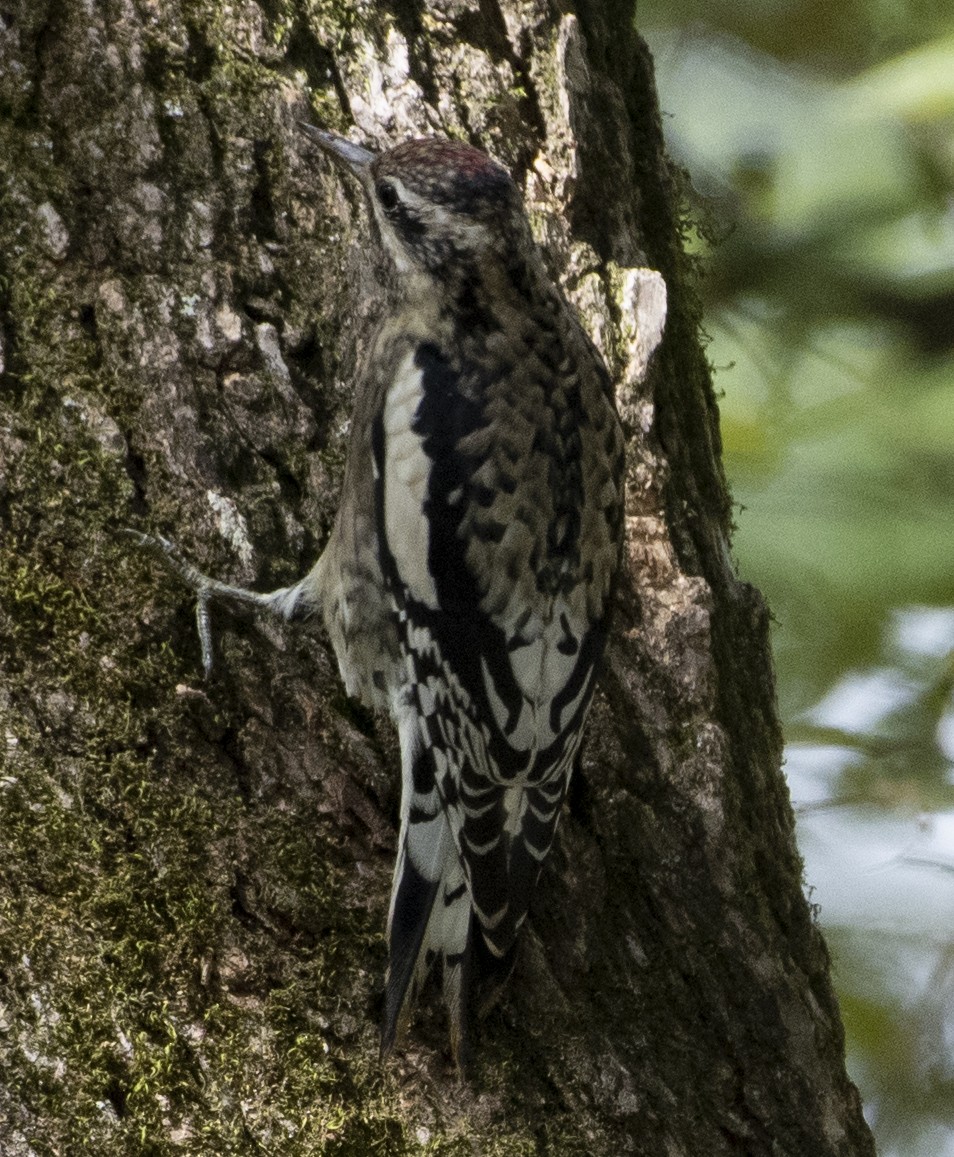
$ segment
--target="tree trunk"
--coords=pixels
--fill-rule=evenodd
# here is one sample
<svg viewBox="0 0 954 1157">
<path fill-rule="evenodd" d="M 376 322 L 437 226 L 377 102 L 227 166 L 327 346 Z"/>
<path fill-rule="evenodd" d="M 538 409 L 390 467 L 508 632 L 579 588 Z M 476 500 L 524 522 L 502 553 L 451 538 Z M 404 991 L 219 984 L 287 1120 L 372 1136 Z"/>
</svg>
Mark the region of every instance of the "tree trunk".
<svg viewBox="0 0 954 1157">
<path fill-rule="evenodd" d="M 2 394 L 0 398 L 0 712 L 6 732 L 0 848 L 0 1151 L 4 1154 L 791 1154 L 871 1154 L 874 1148 L 843 1064 L 843 1037 L 824 944 L 804 895 L 781 756 L 765 605 L 735 576 L 729 555 L 730 503 L 719 460 L 718 416 L 699 337 L 691 265 L 680 251 L 679 184 L 664 155 L 649 56 L 620 0 L 438 0 L 373 4 L 303 0 L 0 0 Z M 168 534 L 206 572 L 264 590 L 293 581 L 314 562 L 330 529 L 340 485 L 355 363 L 379 309 L 378 269 L 361 200 L 295 128 L 306 117 L 377 146 L 430 132 L 482 145 L 516 174 L 547 256 L 614 370 L 630 443 L 629 563 L 586 749 L 504 1001 L 475 1029 L 476 1075 L 459 1086 L 448 1061 L 440 1002 L 428 994 L 399 1055 L 382 1064 L 376 1055 L 387 899 L 395 849 L 399 759 L 390 725 L 346 700 L 324 632 L 214 607 L 216 670 L 203 682 L 189 592 L 121 531 L 129 525 Z M 669 291 L 665 339 L 646 376 L 644 355 L 663 300 L 646 267 L 661 271 Z"/>
</svg>

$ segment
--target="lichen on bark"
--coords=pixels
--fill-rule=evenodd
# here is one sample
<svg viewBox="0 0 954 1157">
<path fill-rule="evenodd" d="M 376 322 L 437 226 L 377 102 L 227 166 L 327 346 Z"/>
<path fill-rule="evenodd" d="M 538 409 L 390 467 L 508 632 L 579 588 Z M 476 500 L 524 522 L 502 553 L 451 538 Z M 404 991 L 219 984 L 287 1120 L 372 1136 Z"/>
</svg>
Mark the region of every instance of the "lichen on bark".
<svg viewBox="0 0 954 1157">
<path fill-rule="evenodd" d="M 871 1153 L 870 1141 L 843 1066 L 841 1033 L 824 946 L 804 900 L 780 758 L 764 607 L 737 579 L 728 558 L 729 502 L 720 466 L 717 420 L 679 228 L 678 186 L 663 153 L 649 62 L 624 3 L 557 5 L 540 0 L 374 4 L 327 0 L 97 0 L 0 2 L 0 673 L 0 711 L 6 743 L 0 786 L 0 1132 L 6 1152 L 366 1154 Z M 266 589 L 293 580 L 314 561 L 330 529 L 341 479 L 355 365 L 379 310 L 379 277 L 361 201 L 314 157 L 294 124 L 306 115 L 377 144 L 435 131 L 480 143 L 515 171 L 546 254 L 617 373 L 630 440 L 629 576 L 583 762 L 507 997 L 479 1029 L 476 1078 L 453 1091 L 439 1012 L 425 1007 L 402 1055 L 382 1067 L 375 1040 L 399 782 L 391 729 L 345 700 L 326 639 L 314 624 L 296 630 L 216 609 L 217 672 L 203 684 L 188 593 L 120 533 L 129 524 L 171 534 L 206 571 Z M 669 293 L 666 339 L 647 380 L 625 370 L 637 355 L 630 310 L 647 283 L 638 268 L 661 270 Z"/>
</svg>

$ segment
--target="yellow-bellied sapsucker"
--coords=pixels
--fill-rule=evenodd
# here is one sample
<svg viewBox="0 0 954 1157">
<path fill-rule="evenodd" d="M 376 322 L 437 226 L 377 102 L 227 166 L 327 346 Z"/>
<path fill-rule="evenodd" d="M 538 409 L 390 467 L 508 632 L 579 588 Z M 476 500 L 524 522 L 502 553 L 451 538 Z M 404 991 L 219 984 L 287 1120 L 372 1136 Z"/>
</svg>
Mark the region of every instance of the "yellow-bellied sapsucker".
<svg viewBox="0 0 954 1157">
<path fill-rule="evenodd" d="M 608 371 L 565 300 L 544 271 L 515 183 L 503 168 L 474 147 L 443 139 L 410 140 L 377 155 L 326 131 L 304 126 L 313 140 L 358 180 L 396 274 L 388 312 L 370 348 L 358 386 L 343 493 L 332 536 L 314 569 L 299 584 L 267 596 L 244 592 L 191 573 L 203 598 L 218 592 L 251 599 L 288 615 L 321 606 L 348 693 L 391 712 L 399 731 L 403 768 L 399 847 L 388 922 L 389 956 L 382 1048 L 388 1051 L 423 979 L 440 960 L 454 1052 L 461 1059 L 471 994 L 495 992 L 507 977 L 540 868 L 550 849 L 593 694 L 623 542 L 624 443 Z"/>
</svg>

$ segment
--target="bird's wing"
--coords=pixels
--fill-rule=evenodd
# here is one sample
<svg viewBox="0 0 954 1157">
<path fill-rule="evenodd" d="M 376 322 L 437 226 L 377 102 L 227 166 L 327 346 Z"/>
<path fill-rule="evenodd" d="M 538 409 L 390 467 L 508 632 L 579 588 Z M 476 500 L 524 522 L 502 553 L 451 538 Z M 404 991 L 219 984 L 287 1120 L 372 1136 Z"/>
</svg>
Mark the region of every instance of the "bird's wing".
<svg viewBox="0 0 954 1157">
<path fill-rule="evenodd" d="M 434 941 L 434 904 L 441 879 L 453 876 L 454 864 L 446 849 L 447 824 L 485 947 L 494 961 L 508 961 L 542 863 L 550 847 L 589 702 L 605 629 L 601 615 L 594 615 L 578 558 L 580 487 L 568 497 L 553 477 L 552 440 L 559 436 L 560 413 L 548 413 L 539 386 L 517 382 L 525 395 L 510 403 L 479 377 L 487 368 L 458 366 L 433 343 L 421 342 L 391 360 L 392 378 L 374 433 L 377 509 L 385 575 L 396 595 L 406 664 L 404 690 L 397 707 L 399 727 L 419 745 L 412 775 L 405 770 L 406 803 L 402 855 L 428 882 L 428 888 L 404 889 L 415 904 L 401 902 L 401 881 L 396 878 L 392 923 L 415 928 L 404 953 Z M 446 922 L 455 932 L 446 937 L 455 955 L 459 946 L 460 914 L 453 911 Z"/>
</svg>

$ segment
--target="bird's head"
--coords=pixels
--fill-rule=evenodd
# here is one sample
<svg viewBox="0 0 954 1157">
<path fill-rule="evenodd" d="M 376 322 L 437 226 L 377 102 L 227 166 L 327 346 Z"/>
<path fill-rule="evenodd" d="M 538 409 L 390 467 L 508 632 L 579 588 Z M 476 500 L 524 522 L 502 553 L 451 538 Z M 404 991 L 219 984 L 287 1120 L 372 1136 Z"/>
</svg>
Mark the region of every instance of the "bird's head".
<svg viewBox="0 0 954 1157">
<path fill-rule="evenodd" d="M 369 202 L 384 245 L 401 273 L 422 272 L 439 277 L 470 268 L 498 254 L 506 261 L 508 253 L 530 238 L 519 192 L 507 171 L 483 152 L 464 143 L 436 137 L 410 140 L 376 154 L 328 131 L 303 124 L 310 138 L 360 181 Z"/>
</svg>

